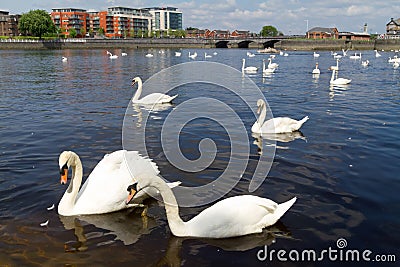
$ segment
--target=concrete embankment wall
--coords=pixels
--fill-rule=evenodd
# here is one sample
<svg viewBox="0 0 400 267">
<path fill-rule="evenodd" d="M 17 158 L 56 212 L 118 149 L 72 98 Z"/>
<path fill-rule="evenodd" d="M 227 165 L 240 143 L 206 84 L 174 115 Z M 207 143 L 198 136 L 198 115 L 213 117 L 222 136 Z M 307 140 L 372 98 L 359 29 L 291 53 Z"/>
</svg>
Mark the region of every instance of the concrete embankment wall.
<svg viewBox="0 0 400 267">
<path fill-rule="evenodd" d="M 55 41 L 21 41 L 16 40 L 0 41 L 0 49 L 25 49 L 29 50 L 36 49 L 95 49 L 128 48 L 132 49 L 147 48 L 215 48 L 216 43 L 212 40 L 189 38 L 180 38 L 172 39 L 165 38 L 143 39 L 140 38 L 136 39 L 71 39 Z M 296 39 L 288 39 L 282 40 L 274 44 L 274 48 L 281 50 L 328 50 L 337 51 L 342 49 L 361 50 L 400 50 L 400 40 L 381 40 L 361 41 L 333 40 L 318 40 Z M 248 47 L 255 49 L 263 48 L 261 43 L 254 41 Z M 228 46 L 233 48 L 234 46 Z"/>
</svg>

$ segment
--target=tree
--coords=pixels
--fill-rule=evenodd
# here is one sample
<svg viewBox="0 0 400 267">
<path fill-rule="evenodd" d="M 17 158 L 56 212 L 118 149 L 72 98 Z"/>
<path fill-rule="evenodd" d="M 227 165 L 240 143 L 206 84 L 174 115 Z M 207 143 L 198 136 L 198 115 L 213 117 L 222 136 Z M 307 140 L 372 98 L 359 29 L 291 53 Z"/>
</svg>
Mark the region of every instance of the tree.
<svg viewBox="0 0 400 267">
<path fill-rule="evenodd" d="M 77 32 L 75 28 L 71 27 L 68 31 L 69 31 L 69 35 L 71 38 L 75 38 L 77 36 Z"/>
<path fill-rule="evenodd" d="M 49 14 L 44 10 L 32 10 L 27 13 L 24 13 L 21 17 L 18 24 L 19 31 L 28 34 L 41 38 L 44 34 L 49 33 L 56 33 L 56 28 Z"/>
<path fill-rule="evenodd" d="M 276 36 L 278 35 L 278 31 L 274 26 L 268 25 L 269 26 L 264 26 L 261 31 L 260 34 L 262 36 Z"/>
</svg>

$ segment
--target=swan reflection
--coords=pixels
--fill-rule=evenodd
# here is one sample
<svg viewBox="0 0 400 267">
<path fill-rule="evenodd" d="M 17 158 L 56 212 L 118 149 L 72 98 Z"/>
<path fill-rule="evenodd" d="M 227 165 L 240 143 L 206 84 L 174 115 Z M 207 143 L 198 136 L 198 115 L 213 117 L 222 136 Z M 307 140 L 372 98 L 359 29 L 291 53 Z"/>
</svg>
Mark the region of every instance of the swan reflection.
<svg viewBox="0 0 400 267">
<path fill-rule="evenodd" d="M 87 249 L 89 239 L 96 237 L 112 236 L 114 238 L 109 242 L 113 242 L 117 240 L 122 241 L 124 245 L 130 245 L 136 243 L 140 238 L 143 235 L 149 234 L 157 225 L 155 219 L 146 215 L 138 209 L 131 209 L 118 212 L 98 215 L 72 216 L 59 216 L 62 223 L 66 230 L 73 230 L 77 240 L 72 242 L 67 242 L 65 245 L 65 250 L 69 252 L 74 251 L 83 251 Z M 104 233 L 89 231 L 91 224 L 97 228 L 109 231 Z M 85 232 L 85 230 L 90 232 Z"/>
<path fill-rule="evenodd" d="M 336 94 L 338 95 L 342 95 L 348 89 L 350 85 L 348 84 L 344 84 L 346 85 L 330 85 L 330 89 L 329 94 L 331 100 L 333 100 L 333 99 Z"/>
<path fill-rule="evenodd" d="M 252 133 L 253 138 L 255 139 L 253 143 L 253 144 L 257 145 L 259 154 L 262 154 L 263 146 L 263 141 L 266 140 L 266 146 L 269 146 L 276 145 L 276 149 L 277 148 L 283 149 L 287 149 L 287 147 L 277 146 L 275 141 L 286 143 L 299 139 L 303 140 L 307 142 L 307 138 L 305 137 L 301 131 L 295 131 L 293 132 L 275 134 L 277 133 L 266 133 L 262 134 L 256 133 Z M 269 142 L 272 141 L 274 142 Z"/>
<path fill-rule="evenodd" d="M 268 246 L 276 242 L 278 238 L 293 239 L 291 233 L 284 224 L 279 221 L 276 224 L 263 230 L 263 232 L 258 234 L 253 234 L 240 237 L 220 239 L 210 239 L 188 238 L 182 238 L 174 236 L 171 236 L 168 241 L 168 246 L 164 256 L 158 260 L 155 266 L 182 266 L 182 260 L 180 254 L 184 240 L 197 240 L 206 245 L 210 245 L 221 249 L 225 251 L 247 251 L 259 247 Z"/>
</svg>

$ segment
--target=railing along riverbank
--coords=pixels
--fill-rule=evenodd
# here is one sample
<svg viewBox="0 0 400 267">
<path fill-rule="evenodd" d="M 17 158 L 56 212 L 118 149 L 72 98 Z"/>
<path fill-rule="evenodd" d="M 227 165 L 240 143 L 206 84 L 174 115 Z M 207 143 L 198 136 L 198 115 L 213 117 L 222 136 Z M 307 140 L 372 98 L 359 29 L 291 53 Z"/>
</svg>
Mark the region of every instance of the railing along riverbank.
<svg viewBox="0 0 400 267">
<path fill-rule="evenodd" d="M 25 49 L 29 50 L 40 49 L 91 49 L 124 48 L 136 49 L 145 48 L 215 48 L 219 40 L 199 38 L 143 38 L 121 39 L 102 39 L 98 38 L 76 39 L 69 38 L 69 39 L 42 40 L 26 39 L 0 39 L 0 49 Z M 277 40 L 273 43 L 273 47 L 280 50 L 339 50 L 343 49 L 362 50 L 400 50 L 400 40 L 394 39 L 381 39 L 365 41 L 357 40 L 338 40 L 328 39 L 318 40 L 302 39 L 287 39 Z M 257 39 L 247 38 L 248 48 L 262 49 L 270 45 Z M 239 47 L 231 40 L 227 39 L 227 47 L 232 48 Z"/>
</svg>

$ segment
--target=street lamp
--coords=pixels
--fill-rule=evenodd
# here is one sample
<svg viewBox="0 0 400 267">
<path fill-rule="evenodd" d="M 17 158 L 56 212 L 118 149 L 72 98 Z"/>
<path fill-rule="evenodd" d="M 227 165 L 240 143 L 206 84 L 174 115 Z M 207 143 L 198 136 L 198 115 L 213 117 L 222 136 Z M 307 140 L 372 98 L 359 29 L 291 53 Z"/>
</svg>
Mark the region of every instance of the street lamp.
<svg viewBox="0 0 400 267">
<path fill-rule="evenodd" d="M 306 21 L 306 35 L 308 39 L 308 32 L 309 24 L 308 26 L 309 21 L 308 19 L 303 21 Z"/>
</svg>

